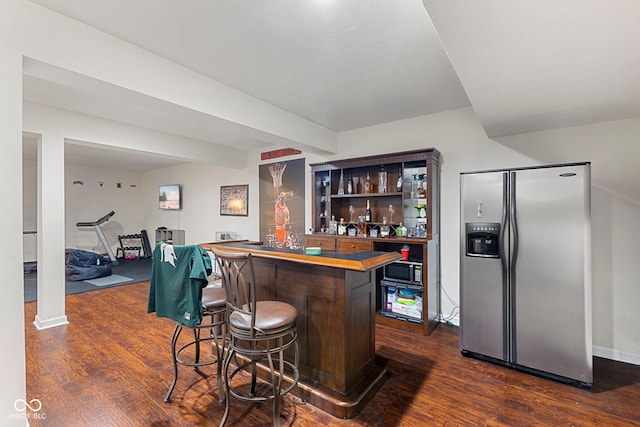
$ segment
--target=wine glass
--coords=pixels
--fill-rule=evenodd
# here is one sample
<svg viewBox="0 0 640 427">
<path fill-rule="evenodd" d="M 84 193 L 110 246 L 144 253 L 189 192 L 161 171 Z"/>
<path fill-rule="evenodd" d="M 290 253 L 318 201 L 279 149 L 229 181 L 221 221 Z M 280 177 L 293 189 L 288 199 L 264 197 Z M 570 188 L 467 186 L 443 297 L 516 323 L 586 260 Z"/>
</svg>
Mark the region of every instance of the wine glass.
<svg viewBox="0 0 640 427">
<path fill-rule="evenodd" d="M 350 222 L 353 222 L 353 214 L 355 213 L 355 209 L 354 209 L 353 205 L 349 205 L 349 209 L 348 211 L 350 215 Z"/>
<path fill-rule="evenodd" d="M 393 215 L 395 212 L 395 210 L 392 204 L 389 205 L 390 222 L 393 223 Z"/>
</svg>

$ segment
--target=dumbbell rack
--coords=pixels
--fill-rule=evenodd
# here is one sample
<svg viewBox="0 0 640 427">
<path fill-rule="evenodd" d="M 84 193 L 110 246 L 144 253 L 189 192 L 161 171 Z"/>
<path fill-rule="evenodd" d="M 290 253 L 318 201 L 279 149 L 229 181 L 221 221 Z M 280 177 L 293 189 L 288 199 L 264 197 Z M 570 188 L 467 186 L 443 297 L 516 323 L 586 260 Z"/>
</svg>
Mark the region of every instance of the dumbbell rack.
<svg viewBox="0 0 640 427">
<path fill-rule="evenodd" d="M 118 238 L 120 245 L 116 252 L 116 258 L 124 258 L 126 259 L 131 256 L 133 259 L 140 258 L 142 254 L 143 245 L 142 244 L 142 234 L 128 234 L 126 235 L 119 235 Z M 134 255 L 128 255 L 133 252 L 137 253 Z"/>
</svg>

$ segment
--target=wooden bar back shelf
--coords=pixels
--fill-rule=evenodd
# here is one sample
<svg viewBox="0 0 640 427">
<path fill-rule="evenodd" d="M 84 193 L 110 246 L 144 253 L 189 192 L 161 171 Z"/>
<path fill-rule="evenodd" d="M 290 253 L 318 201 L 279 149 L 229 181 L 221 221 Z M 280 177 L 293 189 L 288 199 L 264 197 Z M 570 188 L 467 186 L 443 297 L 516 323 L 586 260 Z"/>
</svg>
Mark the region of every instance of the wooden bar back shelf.
<svg viewBox="0 0 640 427">
<path fill-rule="evenodd" d="M 406 244 L 410 250 L 410 261 L 423 263 L 422 321 L 408 321 L 400 316 L 396 318 L 388 317 L 381 306 L 383 298 L 380 282 L 383 278 L 382 268 L 377 273 L 377 322 L 408 331 L 428 335 L 439 323 L 440 256 L 439 243 L 439 172 L 440 153 L 435 148 L 347 159 L 311 164 L 313 188 L 312 203 L 312 217 L 313 233 L 305 236 L 305 247 L 321 247 L 323 251 L 354 252 L 371 250 L 378 251 L 399 251 Z M 347 225 L 358 230 L 357 236 L 329 234 L 332 216 L 337 223 L 343 218 Z M 360 218 L 364 216 L 368 202 L 372 219 L 364 225 Z M 385 222 L 390 231 L 389 237 L 381 237 L 380 232 Z M 407 228 L 407 236 L 398 236 L 401 225 Z M 386 177 L 386 189 L 379 178 L 381 174 Z M 368 188 L 366 182 L 372 183 Z"/>
</svg>

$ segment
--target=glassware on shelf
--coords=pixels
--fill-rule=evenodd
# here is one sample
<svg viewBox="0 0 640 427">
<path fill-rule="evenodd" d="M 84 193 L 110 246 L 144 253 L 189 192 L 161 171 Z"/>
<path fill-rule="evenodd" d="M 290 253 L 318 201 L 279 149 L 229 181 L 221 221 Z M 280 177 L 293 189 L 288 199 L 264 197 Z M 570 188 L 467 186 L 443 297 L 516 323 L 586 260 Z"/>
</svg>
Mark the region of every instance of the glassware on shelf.
<svg viewBox="0 0 640 427">
<path fill-rule="evenodd" d="M 392 204 L 389 205 L 390 222 L 393 223 L 393 215 L 395 212 L 395 210 Z"/>
<path fill-rule="evenodd" d="M 426 205 L 422 204 L 421 204 L 414 206 L 416 210 L 417 210 L 416 215 L 418 218 L 426 218 Z"/>
<path fill-rule="evenodd" d="M 344 177 L 343 170 L 341 170 L 340 175 L 339 181 L 337 194 L 339 195 L 343 195 L 345 194 L 344 181 Z"/>
<path fill-rule="evenodd" d="M 352 174 L 350 174 L 348 179 L 347 188 L 347 194 L 353 194 L 354 192 L 354 184 Z"/>
<path fill-rule="evenodd" d="M 349 205 L 349 210 L 348 210 L 350 217 L 350 222 L 353 222 L 353 214 L 355 213 L 355 209 L 354 209 L 353 205 Z"/>
<path fill-rule="evenodd" d="M 416 198 L 420 199 L 425 198 L 426 198 L 427 194 L 426 193 L 426 184 L 424 181 L 424 174 L 420 174 L 419 176 L 418 174 L 418 182 L 416 192 Z"/>
<path fill-rule="evenodd" d="M 410 197 L 411 199 L 415 199 L 417 197 L 416 194 L 417 189 L 418 185 L 418 175 L 413 174 L 415 175 L 412 176 L 413 180 L 411 182 L 411 192 Z"/>
<path fill-rule="evenodd" d="M 378 193 L 386 193 L 387 191 L 387 187 L 388 175 L 386 170 L 385 170 L 383 165 L 382 165 L 380 170 L 378 173 Z"/>
</svg>

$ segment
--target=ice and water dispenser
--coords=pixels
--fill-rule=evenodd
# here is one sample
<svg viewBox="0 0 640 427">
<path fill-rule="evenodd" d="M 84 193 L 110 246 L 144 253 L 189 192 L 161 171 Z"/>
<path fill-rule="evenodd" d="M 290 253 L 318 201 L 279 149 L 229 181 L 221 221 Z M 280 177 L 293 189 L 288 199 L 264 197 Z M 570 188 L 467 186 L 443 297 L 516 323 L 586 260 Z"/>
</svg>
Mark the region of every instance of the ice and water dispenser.
<svg viewBox="0 0 640 427">
<path fill-rule="evenodd" d="M 473 257 L 500 258 L 499 244 L 500 228 L 500 223 L 474 222 L 472 223 L 466 223 L 466 255 Z"/>
</svg>

